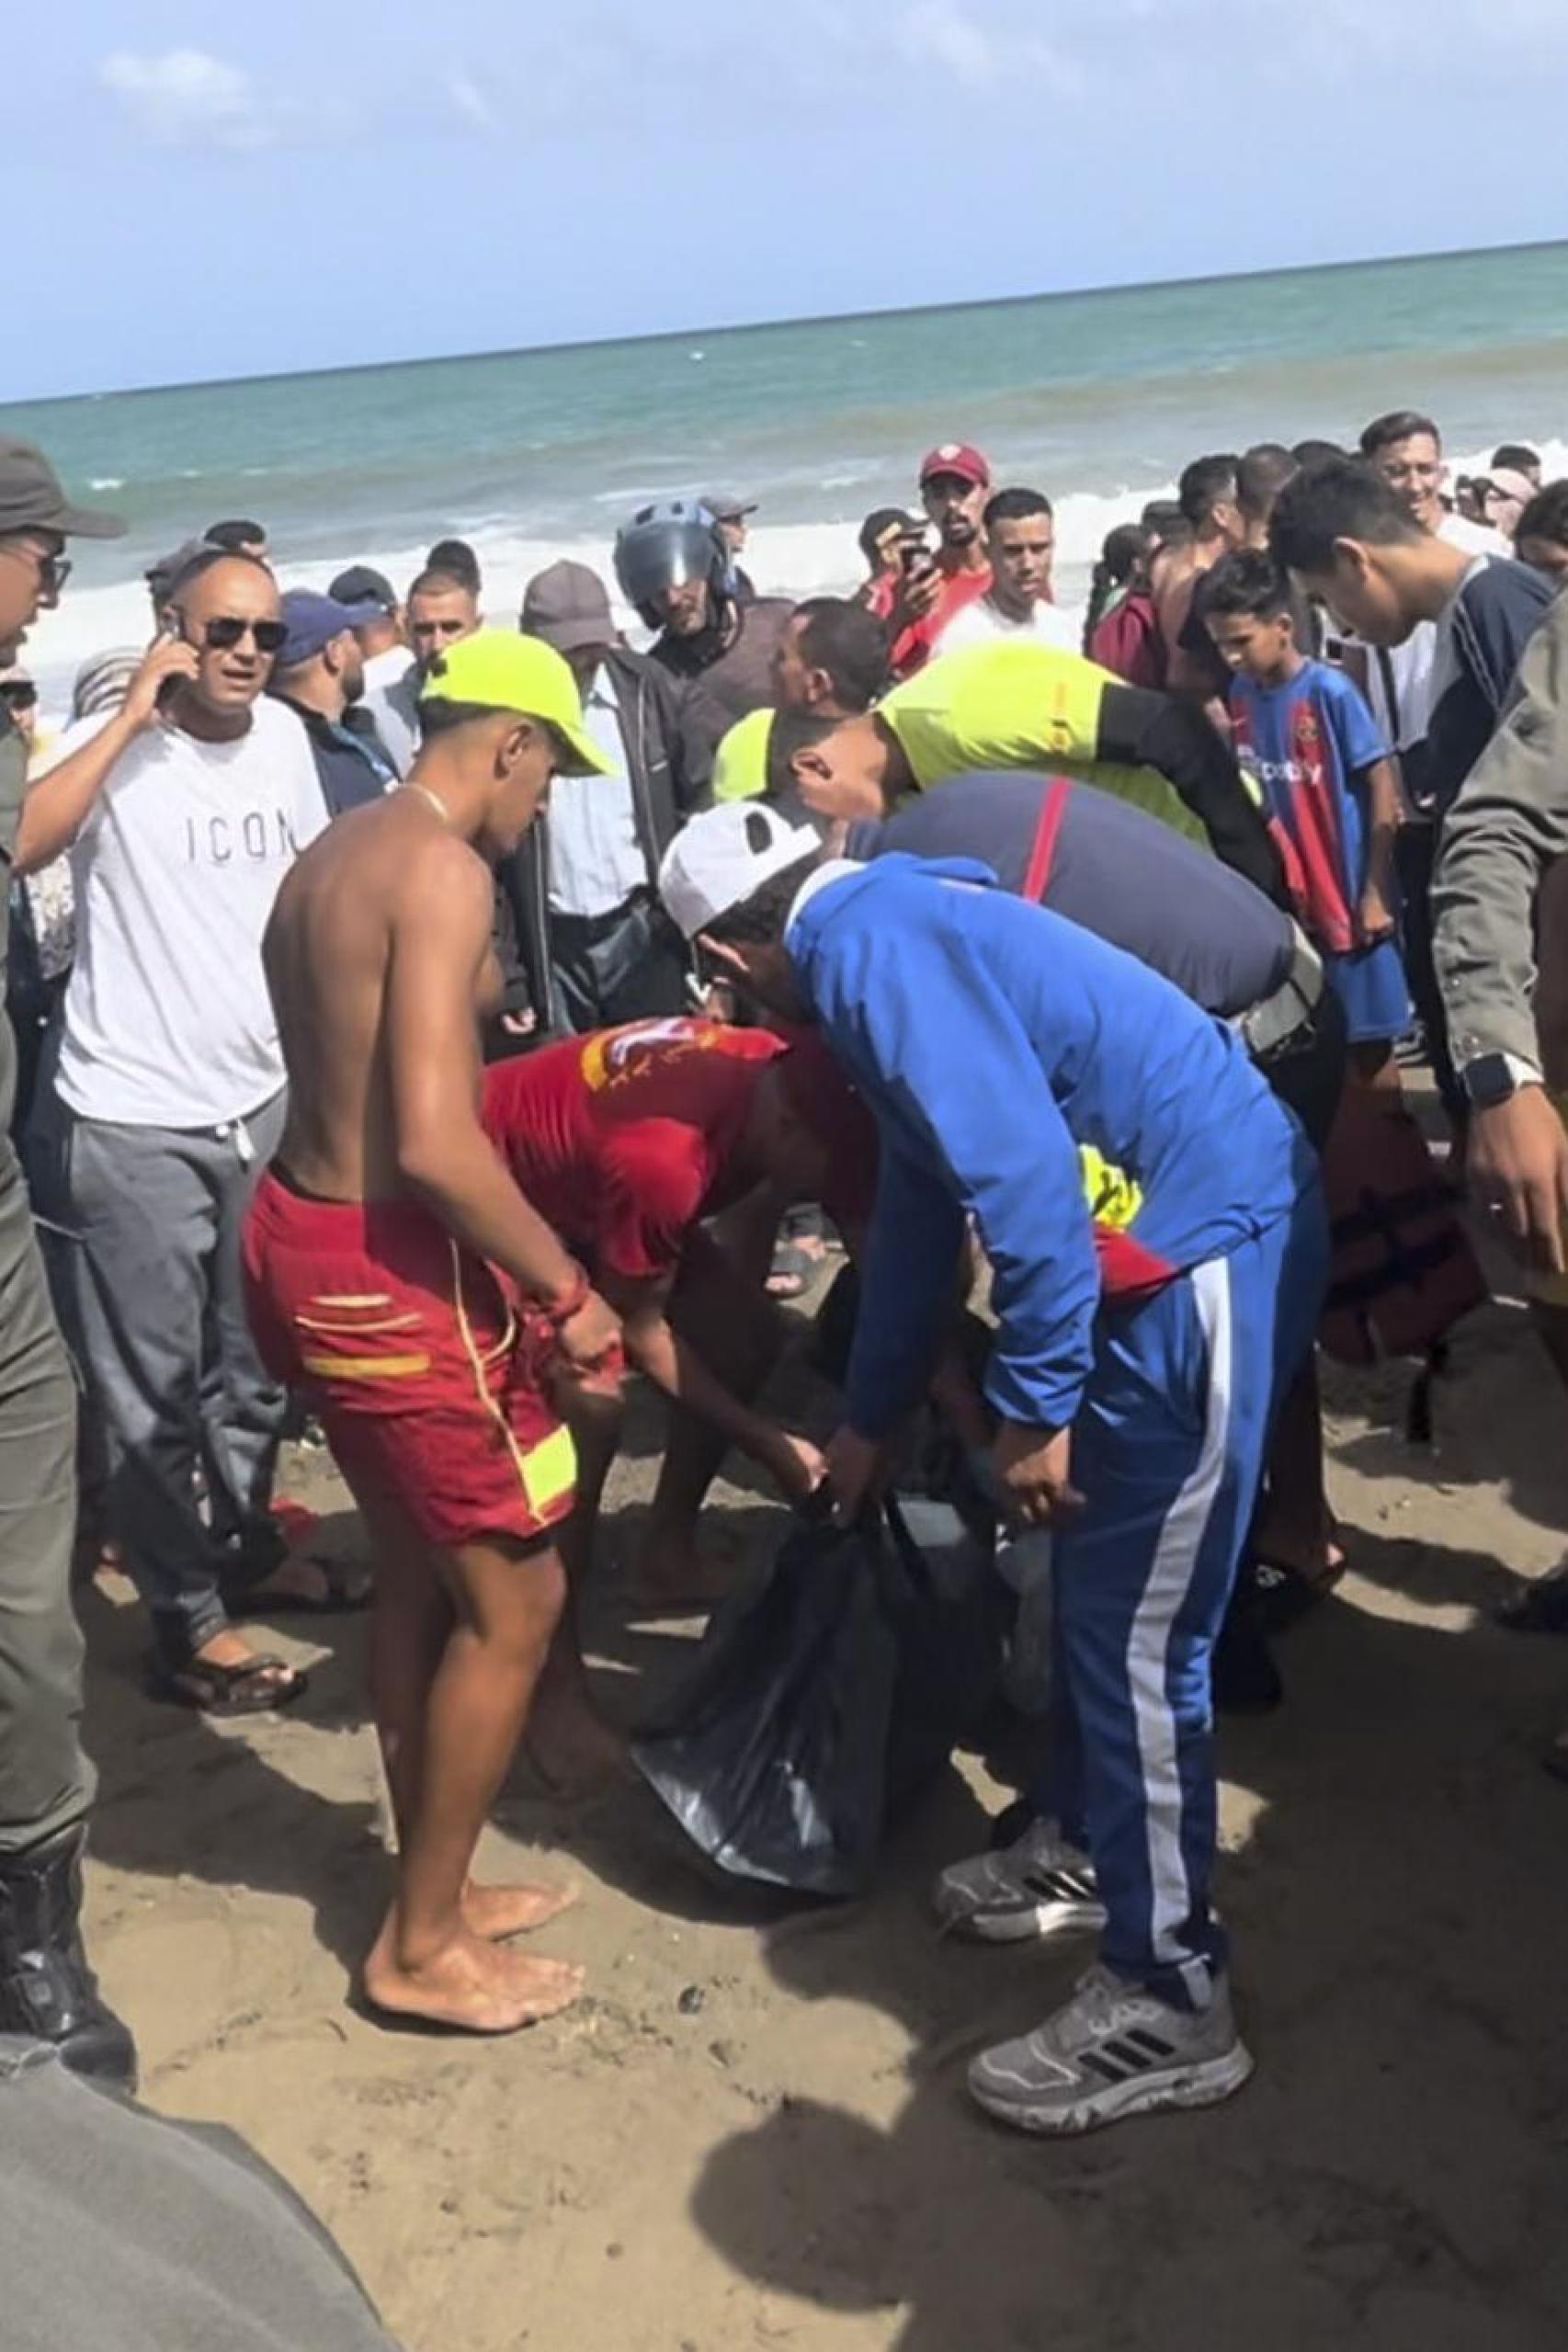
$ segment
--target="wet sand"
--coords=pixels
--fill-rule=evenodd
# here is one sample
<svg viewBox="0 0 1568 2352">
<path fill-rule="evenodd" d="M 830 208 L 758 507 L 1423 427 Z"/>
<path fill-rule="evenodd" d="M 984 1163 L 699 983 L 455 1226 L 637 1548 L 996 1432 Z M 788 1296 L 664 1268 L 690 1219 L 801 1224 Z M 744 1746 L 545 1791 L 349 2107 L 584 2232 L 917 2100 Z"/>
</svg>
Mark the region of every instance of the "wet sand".
<svg viewBox="0 0 1568 2352">
<path fill-rule="evenodd" d="M 142 2046 L 145 2097 L 165 2111 L 233 2124 L 278 2165 L 338 2235 L 409 2352 L 741 2352 L 751 2346 L 802 2352 L 1561 2352 L 1568 2284 L 1562 2199 L 1568 2137 L 1568 2029 L 1562 1999 L 1568 1792 L 1540 1771 L 1540 1749 L 1568 1711 L 1568 1644 L 1497 1630 L 1485 1613 L 1516 1582 L 1556 1559 L 1568 1521 L 1568 1415 L 1516 1300 L 1471 1319 L 1437 1399 L 1435 1449 L 1414 1451 L 1401 1435 L 1408 1368 L 1329 1377 L 1335 1491 L 1355 1570 L 1280 1645 L 1288 1703 L 1274 1716 L 1224 1721 L 1221 1903 L 1234 1932 L 1244 2025 L 1260 2062 L 1254 2084 L 1227 2108 L 1135 2124 L 1062 2148 L 1016 2141 L 969 2110 L 961 2087 L 968 2055 L 1043 2015 L 1086 1958 L 1082 1944 L 995 1951 L 936 1941 L 924 1905 L 932 1869 L 979 1844 L 1002 1795 L 967 1758 L 894 1847 L 873 1895 L 844 1909 L 801 1911 L 698 1876 L 651 1799 L 636 1790 L 577 1816 L 514 1778 L 482 1857 L 492 1873 L 574 1870 L 585 1898 L 536 1948 L 588 1962 L 590 1995 L 574 2015 L 501 2044 L 388 2031 L 354 2010 L 351 1978 L 388 1894 L 373 1741 L 363 1713 L 359 1624 L 277 1630 L 279 1648 L 314 1665 L 308 1699 L 290 1715 L 215 1728 L 142 1695 L 137 1620 L 123 1585 L 85 1596 L 93 1659 L 88 1722 L 104 1777 L 88 1900 L 96 1958 Z M 590 1641 L 605 1703 L 626 1720 L 680 1674 L 695 1625 L 630 1623 L 615 1585 L 652 1481 L 656 1417 L 640 1406 L 634 1449 L 618 1469 Z M 710 1536 L 755 1564 L 777 1543 L 782 1514 L 740 1485 L 716 1494 Z M 330 1512 L 330 1540 L 353 1551 L 358 1529 L 320 1457 L 295 1465 L 287 1485 Z M 823 1418 L 827 1400 L 794 1369 L 790 1401 Z"/>
</svg>

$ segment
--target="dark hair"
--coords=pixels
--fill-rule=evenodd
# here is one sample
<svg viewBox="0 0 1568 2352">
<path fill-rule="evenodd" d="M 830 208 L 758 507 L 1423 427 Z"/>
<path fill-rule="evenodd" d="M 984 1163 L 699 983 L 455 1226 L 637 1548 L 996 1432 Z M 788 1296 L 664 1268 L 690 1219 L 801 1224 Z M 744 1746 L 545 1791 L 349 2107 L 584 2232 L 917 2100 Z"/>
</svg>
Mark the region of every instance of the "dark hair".
<svg viewBox="0 0 1568 2352">
<path fill-rule="evenodd" d="M 1306 438 L 1293 445 L 1290 453 L 1298 467 L 1303 469 L 1315 467 L 1323 463 L 1346 460 L 1350 454 L 1342 445 L 1321 438 Z"/>
<path fill-rule="evenodd" d="M 1418 436 L 1429 436 L 1440 448 L 1441 437 L 1436 423 L 1424 414 L 1411 410 L 1388 412 L 1376 418 L 1365 427 L 1358 441 L 1362 457 L 1370 458 L 1387 448 Z"/>
<path fill-rule="evenodd" d="M 1420 543 L 1426 536 L 1386 483 L 1364 461 L 1346 459 L 1303 470 L 1286 485 L 1276 505 L 1270 525 L 1269 548 L 1276 563 L 1291 571 L 1321 574 L 1332 569 L 1335 541 L 1348 538 L 1381 545 Z"/>
<path fill-rule="evenodd" d="M 1300 468 L 1299 461 L 1284 445 L 1262 443 L 1250 448 L 1242 457 L 1236 470 L 1236 499 L 1242 515 L 1251 523 L 1266 522 L 1281 489 Z"/>
<path fill-rule="evenodd" d="M 1218 506 L 1234 500 L 1239 460 L 1234 453 L 1218 453 L 1199 457 L 1184 469 L 1178 482 L 1178 503 L 1181 512 L 1195 531 L 1200 531 L 1211 522 Z"/>
<path fill-rule="evenodd" d="M 1131 581 L 1153 543 L 1154 534 L 1146 523 L 1119 525 L 1106 535 L 1099 558 L 1094 568 L 1085 619 L 1083 643 L 1085 654 L 1115 590 Z"/>
<path fill-rule="evenodd" d="M 415 705 L 422 744 L 469 724 L 503 719 L 526 719 L 529 724 L 543 730 L 551 738 L 558 763 L 570 761 L 573 751 L 553 723 L 532 713 L 506 711 L 493 705 L 464 702 L 437 696 L 420 697 Z"/>
<path fill-rule="evenodd" d="M 469 544 L 458 539 L 443 539 L 433 545 L 426 559 L 426 571 L 444 574 L 469 589 L 477 597 L 482 590 L 482 574 L 477 557 Z"/>
<path fill-rule="evenodd" d="M 247 565 L 261 573 L 270 583 L 275 579 L 269 566 L 258 556 L 240 550 L 209 545 L 203 548 L 177 571 L 164 586 L 158 599 L 160 607 L 173 604 L 202 577 L 222 563 L 240 563 Z"/>
<path fill-rule="evenodd" d="M 775 945 L 781 939 L 786 923 L 796 895 L 821 861 L 821 849 L 814 849 L 769 879 L 752 896 L 702 926 L 705 934 L 732 945 Z"/>
<path fill-rule="evenodd" d="M 766 798 L 775 802 L 795 797 L 797 790 L 791 764 L 797 753 L 827 738 L 840 724 L 838 718 L 812 710 L 781 710 L 775 712 L 768 735 L 766 771 Z"/>
<path fill-rule="evenodd" d="M 1019 486 L 1001 489 L 990 499 L 983 511 L 983 526 L 989 532 L 999 521 L 1022 520 L 1036 515 L 1054 516 L 1051 502 L 1043 493 Z"/>
<path fill-rule="evenodd" d="M 1193 600 L 1195 615 L 1201 620 L 1220 615 L 1270 619 L 1290 610 L 1291 592 L 1287 575 L 1271 555 L 1261 551 L 1245 549 L 1228 553 L 1200 579 Z"/>
<path fill-rule="evenodd" d="M 442 594 L 457 591 L 477 598 L 479 591 L 476 585 L 450 570 L 436 566 L 427 566 L 412 583 L 407 593 L 407 601 L 423 593 Z"/>
<path fill-rule="evenodd" d="M 203 536 L 209 545 L 229 551 L 241 551 L 248 545 L 267 545 L 267 532 L 262 525 L 253 519 L 224 519 L 208 528 Z"/>
<path fill-rule="evenodd" d="M 827 673 L 835 698 L 846 712 L 858 714 L 869 710 L 887 688 L 891 646 L 886 625 L 859 602 L 826 597 L 807 599 L 796 608 L 793 619 L 800 623 L 800 650 L 808 664 Z"/>
<path fill-rule="evenodd" d="M 1505 444 L 1494 449 L 1489 461 L 1492 469 L 1503 468 L 1528 474 L 1538 470 L 1541 463 L 1540 453 L 1527 445 Z"/>
<path fill-rule="evenodd" d="M 869 512 L 859 529 L 857 544 L 862 556 L 869 564 L 879 558 L 879 541 L 896 526 L 903 526 L 908 519 L 904 509 L 897 507 L 880 507 Z"/>
<path fill-rule="evenodd" d="M 1193 528 L 1177 500 L 1162 498 L 1147 501 L 1140 516 L 1141 526 L 1150 532 L 1154 542 L 1160 546 L 1187 544 L 1193 536 Z"/>
<path fill-rule="evenodd" d="M 449 700 L 437 697 L 420 697 L 415 703 L 421 741 L 454 731 L 459 727 L 483 720 L 494 720 L 498 714 L 493 706 Z"/>
<path fill-rule="evenodd" d="M 1558 480 L 1542 487 L 1525 506 L 1515 527 L 1515 546 L 1528 536 L 1544 539 L 1568 547 L 1568 480 Z"/>
</svg>

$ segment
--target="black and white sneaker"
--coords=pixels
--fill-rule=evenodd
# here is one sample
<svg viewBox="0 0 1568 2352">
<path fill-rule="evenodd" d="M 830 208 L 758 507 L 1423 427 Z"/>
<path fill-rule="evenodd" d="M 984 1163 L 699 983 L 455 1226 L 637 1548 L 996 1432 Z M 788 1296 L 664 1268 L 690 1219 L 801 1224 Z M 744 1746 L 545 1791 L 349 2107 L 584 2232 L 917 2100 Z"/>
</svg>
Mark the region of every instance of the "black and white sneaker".
<svg viewBox="0 0 1568 2352">
<path fill-rule="evenodd" d="M 1228 2097 L 1250 2077 L 1254 2062 L 1237 2032 L 1226 1982 L 1217 1981 L 1209 2005 L 1199 2012 L 1176 2009 L 1100 1965 L 1085 1973 L 1069 2002 L 1032 2033 L 983 2053 L 970 2069 L 969 2086 L 978 2104 L 994 2118 L 1028 2132 L 1053 2136 L 1074 2135 L 1135 2114 L 1210 2105 Z"/>
<path fill-rule="evenodd" d="M 949 1867 L 937 1880 L 933 1903 L 940 1926 L 986 1941 L 1007 1942 L 1047 1937 L 1075 1928 L 1097 1930 L 1106 1923 L 1093 1867 L 1086 1855 L 1062 1837 L 1051 1824 L 1034 1822 L 1010 1846 Z"/>
</svg>

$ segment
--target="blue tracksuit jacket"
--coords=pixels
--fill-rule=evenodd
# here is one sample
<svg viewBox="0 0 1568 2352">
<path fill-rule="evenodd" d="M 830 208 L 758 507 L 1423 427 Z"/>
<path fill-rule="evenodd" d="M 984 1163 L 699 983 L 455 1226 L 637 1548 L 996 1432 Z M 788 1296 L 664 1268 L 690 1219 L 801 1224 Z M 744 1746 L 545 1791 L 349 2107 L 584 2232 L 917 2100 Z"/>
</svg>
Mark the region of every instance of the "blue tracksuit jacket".
<svg viewBox="0 0 1568 2352">
<path fill-rule="evenodd" d="M 849 1422 L 869 1437 L 887 1433 L 921 1393 L 948 1302 L 967 1216 L 973 1216 L 994 1270 L 993 1301 L 1000 1327 L 985 1382 L 990 1402 L 1008 1420 L 1056 1427 L 1073 1421 L 1092 1361 L 1091 1325 L 1102 1298 L 1148 1296 L 1176 1274 L 1229 1253 L 1283 1217 L 1316 1176 L 1309 1146 L 1230 1032 L 1138 960 L 1047 911 L 1005 893 L 983 865 L 891 856 L 819 881 L 790 921 L 785 947 L 819 1021 L 878 1121 L 881 1154 L 848 1388 Z"/>
</svg>

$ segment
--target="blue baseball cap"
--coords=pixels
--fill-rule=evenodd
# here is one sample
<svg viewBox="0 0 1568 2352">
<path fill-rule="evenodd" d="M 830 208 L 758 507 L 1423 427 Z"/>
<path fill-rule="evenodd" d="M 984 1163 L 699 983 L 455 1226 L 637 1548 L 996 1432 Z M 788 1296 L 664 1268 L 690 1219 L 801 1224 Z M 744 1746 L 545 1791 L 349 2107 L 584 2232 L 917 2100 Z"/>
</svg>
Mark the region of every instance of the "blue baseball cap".
<svg viewBox="0 0 1568 2352">
<path fill-rule="evenodd" d="M 286 671 L 311 659 L 334 637 L 364 625 L 365 612 L 326 595 L 303 589 L 290 589 L 281 597 L 281 616 L 288 633 L 277 658 L 276 668 Z"/>
</svg>

